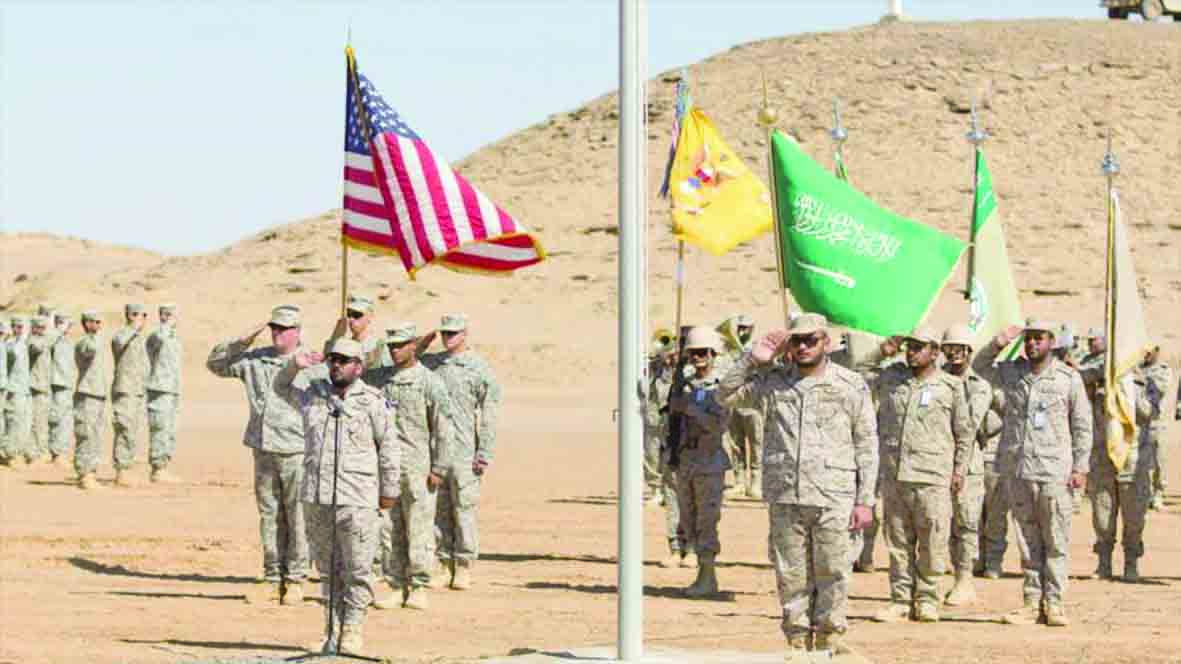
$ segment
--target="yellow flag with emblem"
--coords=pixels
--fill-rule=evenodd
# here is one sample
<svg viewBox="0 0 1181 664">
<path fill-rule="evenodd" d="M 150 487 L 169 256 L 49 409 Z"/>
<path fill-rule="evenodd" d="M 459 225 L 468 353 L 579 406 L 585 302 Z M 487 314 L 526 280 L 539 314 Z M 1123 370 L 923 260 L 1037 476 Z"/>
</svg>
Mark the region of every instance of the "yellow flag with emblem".
<svg viewBox="0 0 1181 664">
<path fill-rule="evenodd" d="M 723 140 L 709 118 L 699 109 L 690 107 L 681 120 L 679 134 L 668 172 L 668 194 L 671 200 L 673 233 L 675 237 L 703 248 L 716 255 L 724 254 L 740 244 L 751 240 L 772 229 L 772 217 L 769 192 L 766 187 L 745 165 Z"/>
</svg>

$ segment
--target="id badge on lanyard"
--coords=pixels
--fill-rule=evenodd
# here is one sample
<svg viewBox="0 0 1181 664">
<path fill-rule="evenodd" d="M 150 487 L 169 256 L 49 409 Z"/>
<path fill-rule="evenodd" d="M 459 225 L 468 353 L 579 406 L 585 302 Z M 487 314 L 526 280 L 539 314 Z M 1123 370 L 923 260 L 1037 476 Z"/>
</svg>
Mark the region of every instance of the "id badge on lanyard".
<svg viewBox="0 0 1181 664">
<path fill-rule="evenodd" d="M 924 386 L 921 391 L 919 395 L 919 406 L 923 408 L 927 407 L 929 405 L 931 398 L 931 394 L 929 386 Z"/>
<path fill-rule="evenodd" d="M 1039 401 L 1035 409 L 1032 419 L 1032 424 L 1034 428 L 1039 430 L 1045 428 L 1047 420 L 1047 406 L 1045 401 Z"/>
</svg>

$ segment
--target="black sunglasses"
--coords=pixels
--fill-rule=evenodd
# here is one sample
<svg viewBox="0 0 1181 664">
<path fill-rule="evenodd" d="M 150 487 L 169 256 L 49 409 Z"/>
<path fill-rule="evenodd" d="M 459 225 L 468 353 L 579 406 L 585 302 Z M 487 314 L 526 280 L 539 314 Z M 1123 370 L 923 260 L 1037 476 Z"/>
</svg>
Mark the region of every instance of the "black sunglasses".
<svg viewBox="0 0 1181 664">
<path fill-rule="evenodd" d="M 446 337 L 455 336 L 453 335 L 459 334 L 459 331 L 442 331 L 440 332 L 441 336 Z"/>
<path fill-rule="evenodd" d="M 794 335 L 788 338 L 788 345 L 794 347 L 812 347 L 820 344 L 824 337 L 822 334 L 813 334 L 811 335 Z"/>
<path fill-rule="evenodd" d="M 355 358 L 337 354 L 330 354 L 328 358 L 328 362 L 332 364 L 348 364 L 358 360 Z"/>
<path fill-rule="evenodd" d="M 291 326 L 284 326 L 272 323 L 268 324 L 268 326 L 273 332 L 281 333 L 294 328 Z"/>
<path fill-rule="evenodd" d="M 364 312 L 349 310 L 347 313 L 347 317 L 351 319 L 358 319 L 362 318 L 366 315 Z"/>
<path fill-rule="evenodd" d="M 710 349 L 698 348 L 688 350 L 689 357 L 704 357 L 709 355 Z"/>
</svg>

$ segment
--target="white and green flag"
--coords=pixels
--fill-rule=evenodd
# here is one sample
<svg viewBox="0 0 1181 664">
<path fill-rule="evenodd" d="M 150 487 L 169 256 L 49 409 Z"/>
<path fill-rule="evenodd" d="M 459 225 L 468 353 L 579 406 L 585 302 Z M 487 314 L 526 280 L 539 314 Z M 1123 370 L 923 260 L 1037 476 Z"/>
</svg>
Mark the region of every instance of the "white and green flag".
<svg viewBox="0 0 1181 664">
<path fill-rule="evenodd" d="M 991 180 L 982 149 L 976 148 L 976 178 L 968 273 L 968 289 L 970 301 L 969 326 L 975 337 L 974 347 L 979 348 L 989 341 L 1000 331 L 1010 325 L 1021 325 L 1023 320 L 1019 299 L 1008 257 L 1003 229 L 997 214 L 997 205 Z"/>
</svg>

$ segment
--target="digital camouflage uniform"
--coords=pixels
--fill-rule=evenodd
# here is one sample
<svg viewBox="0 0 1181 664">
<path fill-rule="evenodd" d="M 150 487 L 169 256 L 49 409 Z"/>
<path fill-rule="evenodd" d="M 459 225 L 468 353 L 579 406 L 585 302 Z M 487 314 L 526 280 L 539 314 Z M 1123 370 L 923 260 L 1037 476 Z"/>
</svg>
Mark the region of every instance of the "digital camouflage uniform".
<svg viewBox="0 0 1181 664">
<path fill-rule="evenodd" d="M 1091 414 L 1083 381 L 1078 371 L 1053 358 L 1041 373 L 1034 373 L 1031 363 L 1025 357 L 994 364 L 1001 350 L 991 340 L 974 358 L 972 367 L 982 377 L 1005 392 L 1004 427 L 996 455 L 1005 463 L 1002 473 L 1009 487 L 1010 507 L 1023 535 L 1019 539 L 1024 577 L 1023 592 L 1026 608 L 1037 608 L 1041 602 L 1061 608 L 1067 582 L 1072 500 L 1068 485 L 1072 472 L 1087 474 L 1092 440 Z"/>
<path fill-rule="evenodd" d="M 147 411 L 149 430 L 149 462 L 155 472 L 168 466 L 175 452 L 178 414 L 181 389 L 181 371 L 183 352 L 175 324 L 169 323 L 160 326 L 148 336 L 145 346 L 150 364 L 146 382 Z"/>
<path fill-rule="evenodd" d="M 718 528 L 721 516 L 724 473 L 732 467 L 723 445 L 723 436 L 730 414 L 716 399 L 717 385 L 720 377 L 718 372 L 712 370 L 705 378 L 692 377 L 686 381 L 685 394 L 688 400 L 678 446 L 677 489 L 679 508 L 678 539 L 682 549 L 687 551 L 686 544 L 691 542 L 700 560 L 712 560 L 720 551 Z"/>
<path fill-rule="evenodd" d="M 1010 509 L 1007 484 L 1003 470 L 1013 465 L 1012 458 L 1008 462 L 998 458 L 998 448 L 1003 428 L 1004 406 L 1004 395 L 1002 390 L 993 388 L 989 410 L 977 435 L 985 437 L 981 454 L 984 467 L 984 490 L 983 507 L 980 521 L 979 570 L 987 575 L 999 577 L 1008 543 Z M 1020 530 L 1015 528 L 1015 535 L 1020 538 Z M 1010 449 L 1009 454 L 1013 454 L 1016 450 Z"/>
<path fill-rule="evenodd" d="M 77 379 L 77 368 L 75 354 L 75 343 L 65 334 L 59 334 L 51 348 L 51 401 L 49 423 L 49 449 L 54 458 L 63 457 L 68 454 L 74 433 L 74 392 Z"/>
<path fill-rule="evenodd" d="M 111 340 L 114 374 L 111 388 L 112 408 L 112 421 L 114 432 L 113 459 L 116 470 L 130 469 L 135 463 L 145 410 L 145 385 L 149 363 L 145 344 L 146 336 L 141 329 L 126 325 L 113 335 Z"/>
<path fill-rule="evenodd" d="M 76 440 L 74 459 L 74 468 L 80 478 L 96 471 L 100 457 L 105 420 L 105 412 L 108 398 L 107 363 L 103 341 L 99 333 L 83 335 L 74 346 L 74 354 L 77 371 L 77 381 L 73 401 L 74 429 Z"/>
<path fill-rule="evenodd" d="M 44 332 L 40 334 L 31 334 L 28 340 L 31 429 L 31 459 L 41 459 L 49 456 L 49 425 L 51 401 L 52 358 L 51 349 L 57 335 Z M 39 319 L 39 324 L 49 326 L 43 319 Z"/>
<path fill-rule="evenodd" d="M 439 492 L 435 523 L 438 559 L 445 562 L 453 560 L 461 566 L 470 566 L 478 557 L 479 548 L 478 527 L 478 510 L 481 476 L 475 474 L 472 465 L 477 458 L 491 464 L 496 444 L 496 426 L 501 398 L 501 389 L 486 361 L 471 349 L 455 354 L 441 353 L 423 356 L 422 362 L 444 380 L 452 405 L 453 439 L 443 486 Z"/>
<path fill-rule="evenodd" d="M 1152 405 L 1151 417 L 1146 427 L 1146 434 L 1151 445 L 1155 462 L 1152 473 L 1152 488 L 1159 501 L 1163 499 L 1163 495 L 1167 488 L 1167 460 L 1168 456 L 1167 421 L 1165 412 L 1165 404 L 1172 379 L 1172 370 L 1165 361 L 1159 359 L 1152 364 L 1144 366 L 1141 371 L 1144 380 L 1147 396 Z"/>
<path fill-rule="evenodd" d="M 306 512 L 309 537 L 314 540 L 318 567 L 328 578 L 321 580 L 325 598 L 329 596 L 330 584 L 335 582 L 337 601 L 333 611 L 344 626 L 361 625 L 373 598 L 377 577 L 371 567 L 379 545 L 380 515 L 379 498 L 398 499 L 401 447 L 391 426 L 391 414 L 382 393 L 359 379 L 350 386 L 343 397 L 337 395 L 327 379 L 302 380 L 293 359 L 276 378 L 275 388 L 302 417 L 302 434 L 305 440 L 306 471 L 300 493 Z M 335 455 L 339 441 L 339 458 Z"/>
<path fill-rule="evenodd" d="M 872 506 L 878 467 L 878 444 L 874 409 L 868 386 L 858 374 L 829 361 L 822 375 L 803 377 L 795 366 L 778 366 L 759 371 L 748 353 L 720 381 L 717 397 L 724 404 L 757 408 L 764 416 L 763 499 L 769 506 L 769 555 L 775 572 L 779 601 L 782 611 L 782 629 L 789 641 L 801 639 L 812 629 L 821 637 L 847 630 L 849 522 L 854 505 Z"/>
<path fill-rule="evenodd" d="M 7 399 L 4 410 L 6 435 L 5 448 L 0 456 L 7 460 L 23 459 L 29 462 L 35 458 L 32 440 L 32 422 L 29 355 L 27 339 L 13 335 L 7 346 Z"/>
<path fill-rule="evenodd" d="M 9 461 L 6 456 L 7 442 L 6 426 L 4 412 L 7 401 L 8 369 L 7 347 L 8 339 L 8 324 L 0 318 L 0 464 L 5 464 Z"/>
<path fill-rule="evenodd" d="M 406 368 L 386 367 L 367 371 L 364 376 L 366 382 L 382 392 L 392 411 L 392 435 L 401 446 L 400 505 L 390 513 L 391 533 L 389 548 L 381 555 L 383 572 L 393 588 L 417 588 L 428 586 L 434 562 L 437 491 L 428 487 L 427 478 L 431 472 L 443 478 L 449 466 L 448 457 L 451 439 L 450 399 L 443 381 L 420 362 Z"/>
<path fill-rule="evenodd" d="M 656 458 L 657 489 L 662 497 L 665 514 L 665 536 L 671 553 L 679 553 L 683 551 L 677 536 L 677 532 L 680 516 L 676 471 L 668 466 L 668 451 L 665 444 L 668 433 L 668 418 L 666 412 L 662 412 L 667 406 L 675 366 L 669 367 L 658 361 L 653 363 L 650 371 L 651 383 L 648 393 L 648 400 L 645 406 L 645 425 L 646 455 L 654 451 Z M 646 465 L 651 462 L 646 459 Z"/>
<path fill-rule="evenodd" d="M 986 489 L 985 449 L 989 440 L 988 417 L 993 399 L 993 390 L 990 384 L 968 367 L 959 379 L 964 392 L 972 425 L 972 439 L 968 449 L 969 457 L 965 467 L 964 483 L 959 493 L 952 496 L 953 519 L 951 525 L 950 542 L 951 564 L 957 575 L 971 576 L 980 557 L 981 520 Z M 994 417 L 995 428 L 992 439 L 1000 432 L 999 418 Z"/>
<path fill-rule="evenodd" d="M 973 425 L 962 381 L 936 368 L 926 379 L 916 378 L 908 366 L 895 363 L 880 373 L 875 385 L 878 407 L 877 429 L 880 442 L 880 492 L 884 501 L 884 521 L 887 545 L 890 553 L 891 602 L 909 607 L 912 602 L 936 608 L 941 601 L 938 591 L 938 577 L 945 572 L 951 515 L 950 485 L 952 474 L 965 475 L 973 444 Z"/>
<path fill-rule="evenodd" d="M 761 465 L 763 438 L 763 421 L 759 412 L 750 408 L 739 407 L 731 410 L 724 439 L 726 444 L 725 449 L 732 461 L 736 487 L 741 487 L 742 493 L 750 497 L 761 498 Z M 739 326 L 754 326 L 747 315 L 738 315 L 726 320 L 720 330 L 726 345 L 726 351 L 715 360 L 715 371 L 721 376 L 751 350 L 752 340 L 744 342 L 737 336 Z"/>
<path fill-rule="evenodd" d="M 260 531 L 263 553 L 263 578 L 275 584 L 282 579 L 298 582 L 307 576 L 309 549 L 303 503 L 300 498 L 300 487 L 304 474 L 304 432 L 302 415 L 294 405 L 276 392 L 276 379 L 291 357 L 282 355 L 272 346 L 251 350 L 249 340 L 233 339 L 219 344 L 212 349 L 205 366 L 218 377 L 239 379 L 244 385 L 250 412 L 242 443 L 253 451 L 255 498 L 260 517 Z M 295 379 L 295 387 L 302 388 L 308 386 L 308 379 L 302 371 Z"/>
</svg>

